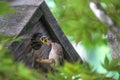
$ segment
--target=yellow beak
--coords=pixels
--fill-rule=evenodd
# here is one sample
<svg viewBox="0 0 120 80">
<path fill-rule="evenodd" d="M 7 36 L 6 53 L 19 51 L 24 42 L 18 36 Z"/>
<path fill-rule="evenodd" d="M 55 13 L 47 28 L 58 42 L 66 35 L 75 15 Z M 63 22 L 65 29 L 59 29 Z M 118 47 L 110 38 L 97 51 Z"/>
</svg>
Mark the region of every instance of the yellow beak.
<svg viewBox="0 0 120 80">
<path fill-rule="evenodd" d="M 51 41 L 46 38 L 47 37 L 43 37 L 39 39 L 41 40 L 40 41 L 44 44 L 47 44 L 49 47 L 51 45 Z"/>
</svg>

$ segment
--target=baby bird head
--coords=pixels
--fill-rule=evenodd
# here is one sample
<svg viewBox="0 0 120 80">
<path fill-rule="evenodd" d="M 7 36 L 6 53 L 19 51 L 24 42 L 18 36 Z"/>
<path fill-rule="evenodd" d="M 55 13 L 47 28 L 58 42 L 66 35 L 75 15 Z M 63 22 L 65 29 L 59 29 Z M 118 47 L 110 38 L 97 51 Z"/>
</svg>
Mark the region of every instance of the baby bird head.
<svg viewBox="0 0 120 80">
<path fill-rule="evenodd" d="M 45 36 L 41 36 L 40 39 L 40 40 L 43 44 L 47 44 L 49 46 L 51 43 L 51 41 L 47 39 L 49 38 Z"/>
</svg>

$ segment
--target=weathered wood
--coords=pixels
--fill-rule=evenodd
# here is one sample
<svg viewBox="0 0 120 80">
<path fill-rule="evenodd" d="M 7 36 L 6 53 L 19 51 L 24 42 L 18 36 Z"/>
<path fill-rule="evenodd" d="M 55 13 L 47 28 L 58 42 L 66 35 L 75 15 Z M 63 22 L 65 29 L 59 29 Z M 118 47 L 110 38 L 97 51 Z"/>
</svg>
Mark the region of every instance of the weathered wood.
<svg viewBox="0 0 120 80">
<path fill-rule="evenodd" d="M 9 3 L 13 6 L 21 6 L 25 5 L 30 6 L 38 6 L 45 0 L 5 0 L 9 2 L 11 2 Z"/>
<path fill-rule="evenodd" d="M 44 0 L 4 0 L 7 1 L 11 6 L 12 7 L 13 7 L 15 11 L 13 14 L 10 14 L 6 15 L 6 18 L 4 18 L 0 16 L 0 34 L 10 36 L 14 36 L 18 35 L 23 28 L 30 19 L 35 12 L 36 10 Z"/>
<path fill-rule="evenodd" d="M 24 25 L 24 27 L 21 31 L 18 36 L 24 35 L 25 34 L 31 32 L 31 31 L 36 24 L 39 23 L 39 20 L 43 14 L 40 8 L 40 6 L 39 6 L 31 18 L 27 23 L 25 27 Z"/>
<path fill-rule="evenodd" d="M 71 61 L 76 61 L 80 58 L 78 54 L 74 49 L 70 42 L 68 40 L 65 35 L 60 28 L 60 27 L 50 11 L 45 2 L 43 2 L 38 8 L 35 13 L 34 13 L 32 17 L 23 29 L 19 34 L 18 36 L 29 34 L 32 34 L 28 36 L 32 36 L 35 32 L 40 32 L 46 35 L 54 42 L 59 42 L 62 46 L 64 50 L 64 55 L 66 60 Z M 41 30 L 43 29 L 38 27 L 40 24 L 44 24 L 43 25 L 45 29 L 46 30 Z M 37 29 L 34 29 L 36 30 L 32 32 L 32 31 L 35 27 Z M 36 27 L 35 26 L 36 24 Z"/>
<path fill-rule="evenodd" d="M 40 64 L 35 62 L 35 60 L 36 58 L 43 59 L 45 58 L 46 60 L 48 58 L 49 52 L 51 48 L 51 47 L 45 45 L 41 45 L 43 46 L 38 50 L 33 50 L 31 47 L 30 42 L 32 41 L 30 41 L 32 34 L 34 34 L 36 32 L 42 32 L 43 33 L 44 31 L 44 34 L 48 34 L 47 33 L 44 28 L 42 24 L 42 22 L 41 24 L 40 22 L 36 24 L 33 29 L 29 30 L 27 30 L 28 32 L 23 35 L 25 36 L 29 36 L 29 38 L 27 38 L 21 41 L 16 43 L 12 43 L 12 45 L 11 45 L 13 48 L 12 53 L 14 56 L 15 61 L 21 61 L 27 66 L 31 68 L 35 68 L 41 70 L 44 68 L 45 71 L 49 71 L 47 70 L 51 69 L 49 64 Z"/>
</svg>

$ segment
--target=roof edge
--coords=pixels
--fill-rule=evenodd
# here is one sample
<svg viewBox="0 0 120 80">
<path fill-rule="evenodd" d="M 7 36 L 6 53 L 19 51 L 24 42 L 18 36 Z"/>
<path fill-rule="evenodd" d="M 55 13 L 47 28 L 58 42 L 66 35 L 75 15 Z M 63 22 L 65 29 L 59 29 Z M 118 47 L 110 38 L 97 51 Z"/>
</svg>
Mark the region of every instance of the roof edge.
<svg viewBox="0 0 120 80">
<path fill-rule="evenodd" d="M 16 6 L 29 5 L 38 6 L 45 0 L 13 0 L 9 1 L 10 5 L 12 6 Z"/>
</svg>

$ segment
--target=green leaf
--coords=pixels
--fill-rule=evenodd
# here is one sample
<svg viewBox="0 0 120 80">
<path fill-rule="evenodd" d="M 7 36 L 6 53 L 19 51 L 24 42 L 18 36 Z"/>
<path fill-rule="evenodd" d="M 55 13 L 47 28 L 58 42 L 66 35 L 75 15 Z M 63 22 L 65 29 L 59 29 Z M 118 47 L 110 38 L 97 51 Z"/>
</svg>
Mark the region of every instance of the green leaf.
<svg viewBox="0 0 120 80">
<path fill-rule="evenodd" d="M 0 1 L 0 8 L 1 6 L 0 11 L 0 16 L 3 16 L 9 13 L 13 13 L 14 11 L 14 9 L 10 7 L 10 6 L 7 2 L 3 1 Z"/>
</svg>

